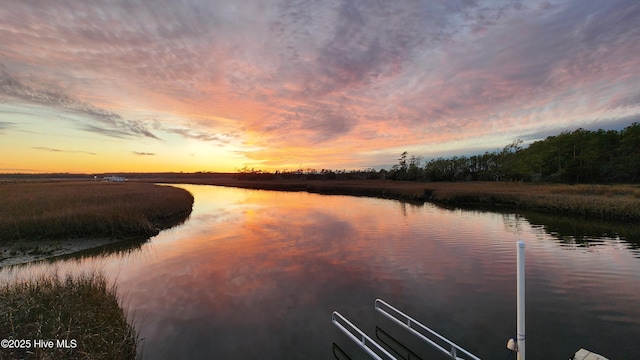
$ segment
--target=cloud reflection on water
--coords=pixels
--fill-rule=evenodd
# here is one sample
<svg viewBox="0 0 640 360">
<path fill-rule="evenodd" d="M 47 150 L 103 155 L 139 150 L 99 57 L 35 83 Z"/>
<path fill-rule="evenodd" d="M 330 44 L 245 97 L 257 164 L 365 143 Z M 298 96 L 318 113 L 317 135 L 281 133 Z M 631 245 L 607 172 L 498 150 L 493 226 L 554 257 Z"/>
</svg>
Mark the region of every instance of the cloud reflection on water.
<svg viewBox="0 0 640 360">
<path fill-rule="evenodd" d="M 509 214 L 443 209 L 431 205 L 415 206 L 387 200 L 301 193 L 290 193 L 185 185 L 196 196 L 191 220 L 152 239 L 137 253 L 94 260 L 117 280 L 142 333 L 145 358 L 332 358 L 332 342 L 345 339 L 331 324 L 330 313 L 337 309 L 371 335 L 379 323 L 373 310 L 373 299 L 381 297 L 485 359 L 504 355 L 504 341 L 515 331 L 515 242 L 519 237 L 527 242 L 528 330 L 533 357 L 548 358 L 588 345 L 604 349 L 614 359 L 617 344 L 640 333 L 640 311 L 636 305 L 640 283 L 640 264 L 620 239 L 606 239 L 593 248 L 562 243 L 545 232 L 545 227 L 530 225 L 524 218 Z M 553 350 L 543 345 L 556 338 L 568 339 Z M 590 333 L 584 329 L 597 327 L 608 328 L 607 333 Z M 96 266 L 85 258 L 77 267 Z M 71 268 L 72 260 L 56 266 Z"/>
</svg>

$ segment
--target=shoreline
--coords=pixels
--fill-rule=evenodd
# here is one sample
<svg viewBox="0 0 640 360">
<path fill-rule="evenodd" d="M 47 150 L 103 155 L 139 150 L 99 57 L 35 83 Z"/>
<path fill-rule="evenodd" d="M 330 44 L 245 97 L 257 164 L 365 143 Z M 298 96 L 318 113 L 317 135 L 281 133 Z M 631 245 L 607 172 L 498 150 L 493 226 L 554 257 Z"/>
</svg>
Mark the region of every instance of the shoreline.
<svg viewBox="0 0 640 360">
<path fill-rule="evenodd" d="M 616 221 L 623 221 L 631 223 L 640 223 L 640 185 L 575 185 L 478 182 L 436 183 L 408 182 L 385 180 L 247 180 L 237 179 L 230 175 L 214 177 L 193 177 L 185 176 L 132 178 L 130 182 L 165 184 L 186 184 L 220 186 L 260 190 L 305 192 L 332 195 L 363 196 L 390 199 L 420 204 L 427 202 L 447 208 L 455 207 L 473 209 L 501 211 L 531 211 L 543 214 L 555 214 L 581 219 Z M 88 236 L 44 240 L 28 239 L 14 242 L 5 247 L 0 254 L 0 268 L 69 255 L 131 240 L 140 236 Z M 180 216 L 163 219 L 164 224 L 158 224 L 157 230 L 169 228 L 185 220 L 189 216 Z M 635 203 L 636 208 L 628 208 L 628 203 Z"/>
<path fill-rule="evenodd" d="M 528 211 L 569 216 L 583 219 L 621 221 L 640 223 L 640 185 L 589 185 L 541 184 L 504 182 L 417 182 L 382 180 L 251 180 L 236 179 L 232 176 L 192 177 L 186 175 L 164 178 L 139 178 L 132 181 L 178 184 L 210 185 L 262 190 L 285 191 L 302 191 L 327 195 L 343 195 L 376 197 L 418 203 L 427 202 L 446 207 L 460 207 L 474 209 Z"/>
<path fill-rule="evenodd" d="M 75 181 L 55 181 L 0 183 L 0 196 L 4 200 L 0 205 L 0 268 L 63 256 L 123 243 L 134 240 L 147 240 L 164 229 L 170 228 L 184 222 L 191 214 L 193 203 L 193 196 L 185 190 L 170 186 L 163 186 L 137 182 L 117 183 L 73 180 Z"/>
<path fill-rule="evenodd" d="M 0 269 L 7 268 L 17 265 L 32 263 L 83 252 L 89 250 L 95 250 L 112 245 L 135 240 L 146 240 L 149 238 L 133 237 L 122 238 L 102 237 L 92 237 L 65 239 L 40 240 L 36 241 L 32 240 L 23 241 L 10 245 L 0 253 Z M 24 249 L 27 251 L 22 251 L 17 249 Z M 19 253 L 11 254 L 14 251 Z"/>
</svg>

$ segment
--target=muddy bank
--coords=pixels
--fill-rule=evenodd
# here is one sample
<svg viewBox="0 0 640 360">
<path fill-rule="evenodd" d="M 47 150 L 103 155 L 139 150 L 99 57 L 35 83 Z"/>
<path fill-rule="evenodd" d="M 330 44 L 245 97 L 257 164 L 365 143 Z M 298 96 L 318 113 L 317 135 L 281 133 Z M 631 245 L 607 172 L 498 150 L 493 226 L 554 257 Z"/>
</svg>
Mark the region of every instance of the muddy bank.
<svg viewBox="0 0 640 360">
<path fill-rule="evenodd" d="M 0 197 L 4 200 L 0 204 L 0 267 L 65 255 L 132 239 L 146 239 L 157 234 L 160 230 L 174 226 L 186 220 L 190 215 L 194 199 L 186 190 L 168 186 L 140 183 L 107 183 L 90 181 L 50 182 L 43 181 L 35 183 L 17 182 L 0 184 Z"/>
<path fill-rule="evenodd" d="M 85 251 L 91 249 L 97 249 L 112 245 L 130 242 L 145 242 L 147 238 L 134 237 L 128 238 L 114 238 L 103 237 L 99 238 L 83 238 L 62 240 L 60 239 L 31 241 L 27 240 L 3 247 L 0 251 L 0 267 L 15 265 L 36 261 L 59 257 Z"/>
</svg>

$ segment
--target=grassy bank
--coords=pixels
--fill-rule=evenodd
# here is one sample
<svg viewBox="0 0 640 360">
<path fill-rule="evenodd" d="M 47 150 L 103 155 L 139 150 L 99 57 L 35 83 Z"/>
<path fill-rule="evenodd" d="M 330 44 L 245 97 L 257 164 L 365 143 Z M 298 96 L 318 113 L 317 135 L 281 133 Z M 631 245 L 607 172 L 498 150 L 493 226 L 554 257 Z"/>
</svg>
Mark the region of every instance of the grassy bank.
<svg viewBox="0 0 640 360">
<path fill-rule="evenodd" d="M 286 191 L 305 191 L 326 194 L 340 194 L 362 196 L 372 196 L 422 202 L 427 201 L 439 204 L 457 206 L 521 209 L 598 219 L 640 221 L 640 185 L 576 185 L 499 182 L 409 182 L 382 180 L 241 180 L 227 176 L 190 178 L 186 174 L 184 177 L 160 178 L 152 179 L 157 182 L 176 182 Z"/>
<path fill-rule="evenodd" d="M 574 185 L 552 184 L 543 185 L 535 184 L 503 183 L 485 183 L 472 186 L 466 186 L 462 183 L 456 183 L 449 187 L 440 187 L 433 190 L 432 195 L 435 202 L 447 204 L 506 207 L 520 209 L 525 209 L 554 214 L 573 215 L 586 218 L 631 221 L 636 222 L 640 221 L 640 186 L 634 185 Z"/>
<path fill-rule="evenodd" d="M 0 183 L 0 245 L 22 240 L 62 238 L 149 236 L 186 218 L 192 209 L 193 196 L 183 189 L 142 183 L 116 183 L 81 181 L 79 182 L 26 182 Z"/>
<path fill-rule="evenodd" d="M 120 307 L 115 285 L 109 285 L 105 277 L 97 272 L 74 277 L 68 276 L 62 279 L 55 275 L 41 277 L 8 284 L 0 284 L 0 339 L 30 340 L 30 344 L 22 342 L 23 349 L 0 348 L 0 359 L 135 359 L 138 336 L 134 328 L 128 323 L 123 309 Z M 36 348 L 34 341 L 38 339 L 53 341 L 53 348 Z M 66 341 L 67 347 L 59 346 L 58 341 Z"/>
</svg>

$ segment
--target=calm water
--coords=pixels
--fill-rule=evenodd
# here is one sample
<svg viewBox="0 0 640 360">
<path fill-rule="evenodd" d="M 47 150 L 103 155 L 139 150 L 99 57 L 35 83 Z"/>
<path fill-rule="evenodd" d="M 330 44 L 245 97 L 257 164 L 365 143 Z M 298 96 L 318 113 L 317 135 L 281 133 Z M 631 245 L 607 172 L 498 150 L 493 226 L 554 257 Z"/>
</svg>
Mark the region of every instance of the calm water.
<svg viewBox="0 0 640 360">
<path fill-rule="evenodd" d="M 194 212 L 184 225 L 162 232 L 138 249 L 125 253 L 61 260 L 51 264 L 37 264 L 1 271 L 2 278 L 23 276 L 53 269 L 62 272 L 101 268 L 118 283 L 129 310 L 142 334 L 144 359 L 333 359 L 335 353 L 356 359 L 367 358 L 331 324 L 331 312 L 336 309 L 370 335 L 391 343 L 386 333 L 421 357 L 436 359 L 425 346 L 418 344 L 374 311 L 374 298 L 382 298 L 484 359 L 506 359 L 506 341 L 516 333 L 516 240 L 526 241 L 527 303 L 527 354 L 530 359 L 566 359 L 581 346 L 614 359 L 640 359 L 640 250 L 620 236 L 600 237 L 561 233 L 512 214 L 442 209 L 431 205 L 417 206 L 388 200 L 300 193 L 286 193 L 184 185 L 195 196 Z"/>
</svg>

